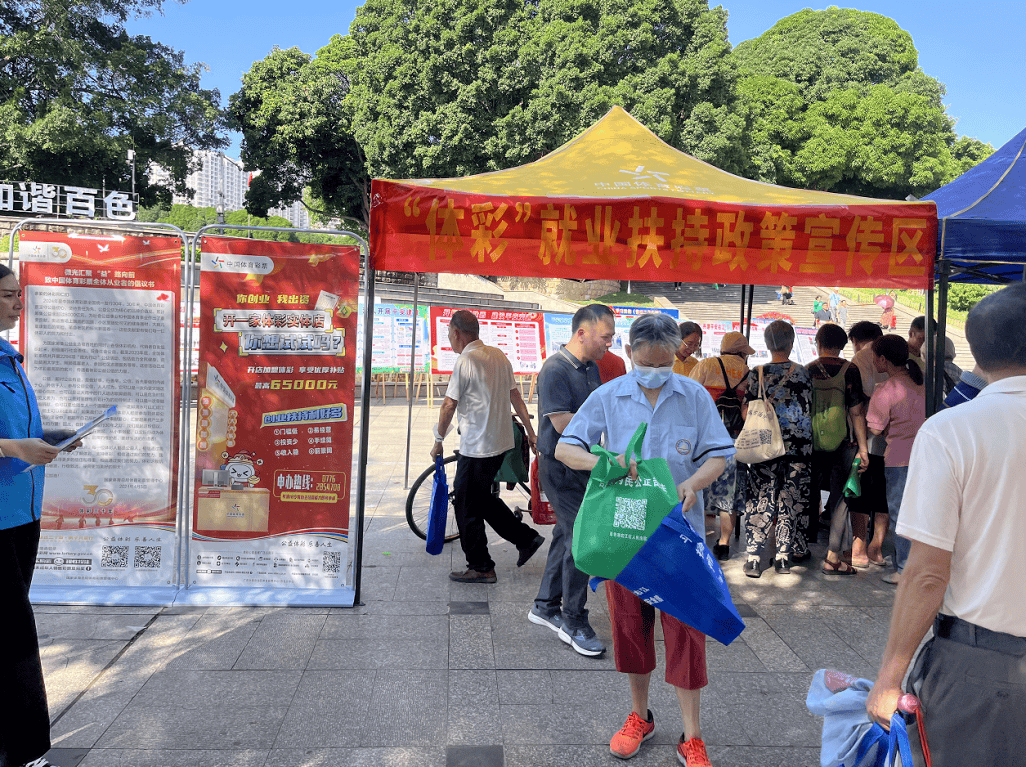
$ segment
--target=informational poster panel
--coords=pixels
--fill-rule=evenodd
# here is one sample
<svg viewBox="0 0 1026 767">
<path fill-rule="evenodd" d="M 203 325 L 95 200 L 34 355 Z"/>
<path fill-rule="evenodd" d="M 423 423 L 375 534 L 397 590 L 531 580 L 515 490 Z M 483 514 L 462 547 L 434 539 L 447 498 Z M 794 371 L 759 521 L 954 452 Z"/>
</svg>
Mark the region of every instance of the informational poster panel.
<svg viewBox="0 0 1026 767">
<path fill-rule="evenodd" d="M 266 594 L 275 590 L 338 589 L 347 583 L 356 338 L 358 250 L 352 247 L 269 242 L 244 239 L 207 237 L 201 242 L 200 359 L 194 501 L 189 558 L 189 589 L 239 589 Z"/>
<path fill-rule="evenodd" d="M 42 532 L 34 585 L 60 587 L 64 599 L 91 601 L 80 589 L 111 590 L 168 588 L 174 583 L 175 530 L 180 378 L 178 319 L 181 289 L 181 241 L 175 237 L 99 236 L 26 231 L 20 234 L 21 281 L 25 299 L 21 335 L 25 365 L 38 399 L 44 428 L 77 428 L 114 404 L 119 414 L 85 438 L 83 448 L 61 455 L 47 468 L 43 503 Z"/>
<path fill-rule="evenodd" d="M 544 318 L 544 326 L 546 346 L 545 351 L 547 357 L 557 352 L 561 346 L 569 342 L 572 336 L 572 323 L 573 315 L 567 314 L 559 314 L 545 313 Z"/>
<path fill-rule="evenodd" d="M 625 346 L 629 345 L 629 336 L 630 326 L 637 317 L 651 313 L 662 313 L 666 314 L 679 323 L 679 310 L 653 307 L 623 306 L 611 306 L 614 316 L 614 324 L 615 330 L 613 342 L 610 351 L 623 358 L 629 371 L 632 367 L 626 353 Z"/>
<path fill-rule="evenodd" d="M 541 312 L 494 310 L 474 310 L 473 314 L 478 317 L 481 339 L 484 344 L 501 349 L 510 361 L 515 374 L 535 374 L 540 371 L 544 358 L 544 318 Z M 446 307 L 430 307 L 432 359 L 432 372 L 443 374 L 452 372 L 457 355 L 451 347 L 448 338 L 449 319 L 457 309 Z"/>
<path fill-rule="evenodd" d="M 375 302 L 372 354 L 372 373 L 408 373 L 410 369 L 410 351 L 413 333 L 413 306 L 408 304 L 392 304 Z M 430 372 L 430 341 L 428 327 L 428 306 L 418 306 L 416 371 Z M 362 372 L 364 341 L 363 323 L 364 313 L 364 302 L 362 296 L 359 301 L 357 332 L 356 373 Z"/>
</svg>

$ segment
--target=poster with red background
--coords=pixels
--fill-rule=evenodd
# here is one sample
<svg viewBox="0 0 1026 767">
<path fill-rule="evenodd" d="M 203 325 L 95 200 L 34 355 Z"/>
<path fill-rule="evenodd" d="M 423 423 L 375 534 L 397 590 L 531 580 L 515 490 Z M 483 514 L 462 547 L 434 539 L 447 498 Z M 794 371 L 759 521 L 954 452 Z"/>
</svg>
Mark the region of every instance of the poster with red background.
<svg viewBox="0 0 1026 767">
<path fill-rule="evenodd" d="M 344 583 L 349 525 L 359 253 L 358 248 L 206 237 L 201 244 L 200 350 L 194 505 L 190 557 L 190 586 L 334 588 Z"/>
<path fill-rule="evenodd" d="M 61 455 L 47 467 L 43 502 L 42 533 L 35 582 L 43 586 L 167 586 L 173 584 L 179 434 L 180 368 L 177 325 L 181 290 L 182 242 L 176 237 L 76 234 L 29 231 L 20 233 L 20 275 L 25 305 L 20 332 L 26 369 L 36 392 L 44 427 L 76 429 L 114 404 L 119 414 L 85 438 L 83 448 Z"/>
<path fill-rule="evenodd" d="M 484 344 L 501 349 L 510 361 L 515 374 L 537 374 L 540 370 L 545 357 L 544 316 L 541 312 L 512 311 L 506 310 L 469 310 L 478 318 L 480 339 Z M 448 340 L 449 319 L 457 308 L 432 306 L 430 310 L 430 325 L 432 356 L 432 372 L 438 374 L 451 373 L 457 357 Z"/>
</svg>

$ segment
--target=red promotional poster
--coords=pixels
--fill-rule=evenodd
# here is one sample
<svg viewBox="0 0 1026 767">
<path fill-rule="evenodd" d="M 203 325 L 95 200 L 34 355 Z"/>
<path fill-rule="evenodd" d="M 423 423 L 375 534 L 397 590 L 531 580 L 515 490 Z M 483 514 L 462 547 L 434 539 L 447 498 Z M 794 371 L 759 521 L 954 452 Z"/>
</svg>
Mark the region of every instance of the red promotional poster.
<svg viewBox="0 0 1026 767">
<path fill-rule="evenodd" d="M 195 506 L 189 567 L 191 585 L 229 587 L 336 588 L 344 582 L 349 522 L 355 369 L 355 339 L 359 253 L 357 248 L 207 237 L 202 240 Z"/>
<path fill-rule="evenodd" d="M 539 372 L 544 361 L 544 315 L 540 312 L 533 312 L 498 310 L 471 310 L 478 319 L 481 340 L 484 344 L 501 349 L 510 361 L 515 374 L 535 374 Z M 439 374 L 451 373 L 457 357 L 448 340 L 448 327 L 450 318 L 457 309 L 432 306 L 430 310 L 430 325 L 432 356 L 432 372 Z"/>
<path fill-rule="evenodd" d="M 177 237 L 64 234 L 28 231 L 20 234 L 20 278 L 24 293 L 21 337 L 26 369 L 36 393 L 44 427 L 76 430 L 114 406 L 117 414 L 97 427 L 74 453 L 61 453 L 46 469 L 41 541 L 35 581 L 44 586 L 166 586 L 173 583 L 180 386 L 178 319 L 181 290 L 182 243 Z"/>
</svg>

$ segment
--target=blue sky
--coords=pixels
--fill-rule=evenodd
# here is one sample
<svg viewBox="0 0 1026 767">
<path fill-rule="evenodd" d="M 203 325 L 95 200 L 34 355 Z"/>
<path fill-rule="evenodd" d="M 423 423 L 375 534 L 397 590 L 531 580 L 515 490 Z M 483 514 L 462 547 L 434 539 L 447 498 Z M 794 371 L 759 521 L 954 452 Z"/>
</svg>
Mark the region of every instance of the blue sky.
<svg viewBox="0 0 1026 767">
<path fill-rule="evenodd" d="M 854 7 L 889 16 L 913 36 L 923 70 L 947 86 L 947 113 L 957 120 L 956 133 L 976 137 L 998 148 L 1026 126 L 1026 100 L 1022 95 L 1022 79 L 1026 64 L 1026 17 L 1020 0 L 981 0 L 974 2 L 891 0 L 884 2 L 862 0 Z M 131 22 L 129 32 L 146 35 L 184 52 L 187 62 L 203 62 L 211 69 L 203 78 L 204 87 L 220 89 L 223 102 L 240 87 L 241 76 L 255 61 L 264 58 L 275 45 L 282 48 L 297 47 L 311 55 L 328 42 L 332 34 L 346 34 L 359 4 L 350 0 L 299 0 L 289 3 L 260 0 L 192 0 L 184 5 L 167 4 L 164 14 Z M 721 3 L 729 12 L 728 31 L 732 45 L 760 35 L 779 20 L 811 5 L 792 0 L 725 0 Z M 227 154 L 238 157 L 241 136 L 233 135 Z"/>
</svg>

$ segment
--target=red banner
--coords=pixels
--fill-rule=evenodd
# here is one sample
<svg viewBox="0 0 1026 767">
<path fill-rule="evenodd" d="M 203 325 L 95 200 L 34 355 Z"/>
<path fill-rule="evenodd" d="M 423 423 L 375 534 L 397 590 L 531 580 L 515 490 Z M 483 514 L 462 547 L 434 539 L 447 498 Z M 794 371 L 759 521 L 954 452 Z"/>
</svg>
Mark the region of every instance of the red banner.
<svg viewBox="0 0 1026 767">
<path fill-rule="evenodd" d="M 652 197 L 640 199 L 505 198 L 457 193 L 375 179 L 371 226 L 372 264 L 377 270 L 632 280 L 709 282 L 772 285 L 834 285 L 925 289 L 932 284 L 937 225 L 934 205 L 913 203 L 819 206 L 769 206 Z"/>
<path fill-rule="evenodd" d="M 540 312 L 530 312 L 511 310 L 471 310 L 479 320 L 480 338 L 486 345 L 497 347 L 505 353 L 513 368 L 514 374 L 535 374 L 539 372 L 544 361 L 544 315 Z M 431 306 L 430 311 L 430 323 L 432 372 L 438 374 L 452 373 L 457 355 L 448 341 L 449 320 L 457 308 Z"/>
<path fill-rule="evenodd" d="M 279 586 L 333 588 L 342 583 L 349 517 L 357 294 L 359 255 L 357 248 L 207 237 L 202 242 L 199 397 L 195 498 L 190 583 L 203 586 Z"/>
<path fill-rule="evenodd" d="M 29 231 L 20 234 L 21 279 L 26 301 L 21 330 L 26 367 L 36 392 L 45 428 L 78 428 L 114 404 L 119 414 L 87 437 L 79 450 L 60 456 L 47 468 L 37 580 L 41 585 L 86 586 L 164 586 L 173 582 L 180 385 L 178 326 L 181 289 L 181 241 L 175 237 L 112 235 L 76 235 Z"/>
</svg>

